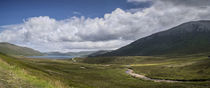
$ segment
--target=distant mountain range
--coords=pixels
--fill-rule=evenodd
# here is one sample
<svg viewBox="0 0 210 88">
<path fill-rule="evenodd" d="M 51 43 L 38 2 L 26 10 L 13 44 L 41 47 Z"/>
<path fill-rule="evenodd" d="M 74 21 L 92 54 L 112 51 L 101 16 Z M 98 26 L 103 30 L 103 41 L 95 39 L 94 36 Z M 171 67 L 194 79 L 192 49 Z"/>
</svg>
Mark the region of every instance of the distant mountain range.
<svg viewBox="0 0 210 88">
<path fill-rule="evenodd" d="M 80 52 L 68 52 L 64 53 L 58 52 L 47 52 L 43 54 L 46 55 L 51 55 L 64 56 L 81 56 L 79 57 L 87 56 L 91 54 L 97 52 L 95 51 L 82 51 Z"/>
<path fill-rule="evenodd" d="M 0 52 L 8 55 L 15 55 L 30 56 L 35 56 L 44 55 L 40 52 L 32 49 L 31 48 L 23 47 L 12 44 L 4 42 L 1 42 L 0 45 Z"/>
<path fill-rule="evenodd" d="M 175 55 L 192 54 L 208 52 L 210 52 L 210 21 L 206 21 L 205 20 L 201 21 L 195 21 L 184 23 L 168 30 L 157 33 L 151 35 L 137 40 L 128 45 L 118 49 L 111 52 L 106 53 L 98 56 L 132 56 L 149 55 L 147 56 L 154 55 Z"/>
<path fill-rule="evenodd" d="M 105 54 L 106 53 L 113 51 L 111 50 L 101 50 L 97 51 L 93 53 L 88 55 L 90 57 L 92 57 Z"/>
<path fill-rule="evenodd" d="M 91 55 L 92 56 L 98 55 L 106 53 L 105 49 L 104 51 L 88 51 L 72 52 L 68 52 L 64 53 L 58 52 L 47 52 L 43 53 L 30 48 L 19 46 L 5 42 L 0 42 L 0 53 L 6 54 L 9 55 L 24 56 L 39 56 L 43 55 L 56 56 L 78 56 L 83 57 Z M 105 53 L 102 53 L 103 52 Z"/>
</svg>

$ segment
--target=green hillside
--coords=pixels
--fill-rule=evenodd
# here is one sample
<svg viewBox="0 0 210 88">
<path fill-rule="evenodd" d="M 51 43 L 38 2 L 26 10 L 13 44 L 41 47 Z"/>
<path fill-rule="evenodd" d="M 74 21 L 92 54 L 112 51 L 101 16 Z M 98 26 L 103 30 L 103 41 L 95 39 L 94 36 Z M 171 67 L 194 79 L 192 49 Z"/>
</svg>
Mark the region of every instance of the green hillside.
<svg viewBox="0 0 210 88">
<path fill-rule="evenodd" d="M 109 53 L 104 54 L 98 56 L 139 56 L 144 55 L 148 56 L 153 55 L 181 55 L 190 54 L 201 53 L 210 52 L 210 21 L 192 21 L 194 22 L 190 22 L 182 24 L 178 26 L 165 31 L 153 34 L 147 37 L 142 38 L 128 45 L 116 50 Z"/>
<path fill-rule="evenodd" d="M 53 86 L 55 85 L 53 85 L 49 82 L 45 80 L 41 79 L 38 77 L 28 74 L 29 71 L 25 69 L 23 69 L 23 64 L 14 58 L 1 53 L 0 54 L 0 88 L 58 88 Z"/>
<path fill-rule="evenodd" d="M 88 55 L 88 57 L 92 57 L 104 54 L 112 51 L 110 50 L 101 50 L 97 51 L 93 53 Z"/>
<path fill-rule="evenodd" d="M 11 55 L 15 55 L 30 56 L 37 55 L 41 55 L 43 54 L 38 51 L 34 50 L 30 48 L 18 46 L 13 44 L 2 42 L 4 43 L 0 43 L 0 52 L 6 54 Z"/>
</svg>

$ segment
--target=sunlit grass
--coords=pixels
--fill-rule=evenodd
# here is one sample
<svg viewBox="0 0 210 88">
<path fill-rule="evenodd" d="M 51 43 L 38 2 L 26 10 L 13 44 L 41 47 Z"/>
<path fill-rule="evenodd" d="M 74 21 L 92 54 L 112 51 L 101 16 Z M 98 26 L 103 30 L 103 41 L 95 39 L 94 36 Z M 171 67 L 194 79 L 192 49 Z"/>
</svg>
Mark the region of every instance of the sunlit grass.
<svg viewBox="0 0 210 88">
<path fill-rule="evenodd" d="M 21 88 L 23 87 L 28 88 L 26 87 L 31 88 L 29 87 L 38 88 L 54 88 L 50 83 L 44 80 L 38 78 L 34 76 L 30 75 L 27 74 L 27 71 L 16 66 L 12 66 L 6 63 L 0 59 L 0 63 L 1 71 L 3 71 L 7 74 L 1 75 L 4 76 L 8 76 L 6 77 L 3 78 L 8 82 L 5 82 L 9 84 L 3 84 L 6 85 L 13 85 L 13 87 L 21 87 Z M 9 74 L 10 77 L 8 77 Z"/>
</svg>

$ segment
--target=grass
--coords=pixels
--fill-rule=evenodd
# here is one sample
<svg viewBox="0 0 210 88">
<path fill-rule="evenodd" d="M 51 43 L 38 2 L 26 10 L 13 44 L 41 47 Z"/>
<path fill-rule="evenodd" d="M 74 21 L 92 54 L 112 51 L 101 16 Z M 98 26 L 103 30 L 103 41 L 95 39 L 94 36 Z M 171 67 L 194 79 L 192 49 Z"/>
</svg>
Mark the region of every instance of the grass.
<svg viewBox="0 0 210 88">
<path fill-rule="evenodd" d="M 76 58 L 75 60 L 78 62 L 74 62 L 71 60 L 59 60 L 41 59 L 17 58 L 9 57 L 4 55 L 0 55 L 2 60 L 13 66 L 15 66 L 21 69 L 24 69 L 24 74 L 34 77 L 38 80 L 43 80 L 43 83 L 39 84 L 48 84 L 56 88 L 208 88 L 210 83 L 210 82 L 196 82 L 174 83 L 158 83 L 134 78 L 125 73 L 127 67 L 125 66 L 129 65 L 136 72 L 141 73 L 148 75 L 147 72 L 158 73 L 159 66 L 165 66 L 165 68 L 171 68 L 171 65 L 176 66 L 182 62 L 187 62 L 191 61 L 195 63 L 201 63 L 192 66 L 201 65 L 196 68 L 203 68 L 202 66 L 208 64 L 207 59 L 205 58 L 199 58 L 199 59 L 188 57 L 188 59 L 175 58 L 163 57 L 147 57 L 143 56 L 135 57 L 106 57 L 111 59 L 106 60 L 105 56 L 102 59 L 104 60 L 100 61 L 101 58 Z M 196 79 L 196 75 L 198 77 L 206 75 L 204 74 L 194 74 Z M 187 71 L 191 71 L 194 67 L 191 68 L 185 69 L 187 73 Z M 150 69 L 144 72 L 143 67 L 149 68 Z M 29 80 L 28 82 L 33 84 L 33 80 Z M 162 74 L 155 77 L 164 77 Z M 26 75 L 26 78 L 21 78 L 27 80 L 28 80 Z M 191 64 L 187 65 L 182 66 L 191 66 Z M 153 69 L 157 69 L 154 72 Z M 43 87 L 37 87 L 40 88 L 45 88 Z M 164 71 L 167 73 L 169 72 Z M 187 57 L 182 57 L 185 58 Z"/>
<path fill-rule="evenodd" d="M 5 54 L 17 56 L 27 56 L 40 55 L 44 55 L 38 51 L 31 49 L 32 48 L 23 47 L 12 44 L 4 42 L 0 42 L 0 52 Z"/>
<path fill-rule="evenodd" d="M 0 59 L 0 86 L 1 86 L 0 88 L 55 88 L 46 81 L 38 78 L 34 76 L 28 75 L 26 71 L 25 70 L 20 68 L 16 66 L 12 66 L 6 63 Z"/>
<path fill-rule="evenodd" d="M 210 59 L 209 59 L 206 57 L 193 58 L 187 57 L 189 58 L 179 58 L 167 59 L 170 61 L 163 61 L 162 63 L 152 64 L 151 65 L 145 64 L 135 65 L 131 65 L 135 72 L 142 74 L 144 74 L 149 77 L 153 78 L 162 79 L 182 80 L 193 80 L 197 81 L 202 80 L 210 80 Z M 148 63 L 150 63 L 149 61 Z"/>
<path fill-rule="evenodd" d="M 164 56 L 160 57 L 156 56 L 157 57 L 151 56 L 138 56 L 116 57 L 112 57 L 112 60 L 109 60 L 109 57 L 88 58 L 85 58 L 83 61 L 86 63 L 92 63 L 100 64 L 98 63 L 107 64 L 118 64 L 123 65 L 127 67 L 132 68 L 136 73 L 143 74 L 149 77 L 159 79 L 163 79 L 182 80 L 210 80 L 210 60 L 208 57 L 208 55 L 202 54 L 195 54 L 197 55 L 178 56 L 174 57 Z M 99 60 L 102 59 L 101 61 Z"/>
</svg>

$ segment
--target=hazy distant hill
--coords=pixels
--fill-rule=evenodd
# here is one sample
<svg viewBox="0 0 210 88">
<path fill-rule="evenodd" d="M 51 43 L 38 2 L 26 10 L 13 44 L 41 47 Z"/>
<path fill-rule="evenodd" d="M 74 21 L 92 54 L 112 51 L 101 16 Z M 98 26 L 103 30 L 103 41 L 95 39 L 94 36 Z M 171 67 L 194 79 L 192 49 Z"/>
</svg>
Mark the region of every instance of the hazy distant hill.
<svg viewBox="0 0 210 88">
<path fill-rule="evenodd" d="M 55 55 L 60 56 L 61 55 L 68 56 L 68 54 L 59 52 L 45 52 L 44 55 Z"/>
<path fill-rule="evenodd" d="M 99 56 L 125 56 L 144 55 L 158 55 L 173 54 L 177 55 L 182 54 L 192 54 L 197 53 L 210 52 L 210 21 L 191 21 L 193 22 L 188 22 L 175 27 L 168 30 L 153 34 L 147 37 L 142 38 L 128 45 L 111 52 L 101 55 Z"/>
<path fill-rule="evenodd" d="M 113 50 L 101 50 L 97 51 L 87 56 L 92 57 L 104 54 L 112 51 Z"/>
<path fill-rule="evenodd" d="M 5 54 L 12 55 L 17 55 L 30 56 L 37 55 L 41 55 L 43 54 L 38 51 L 31 49 L 32 48 L 23 47 L 12 44 L 4 42 L 3 42 L 1 43 L 0 44 L 0 52 Z"/>
<path fill-rule="evenodd" d="M 73 56 L 87 56 L 97 51 L 81 51 L 79 52 L 69 52 L 66 54 Z"/>
<path fill-rule="evenodd" d="M 64 53 L 58 52 L 48 52 L 44 54 L 46 55 L 58 55 L 71 56 L 87 56 L 91 54 L 97 52 L 95 51 L 82 51 L 80 52 L 68 52 Z"/>
</svg>

